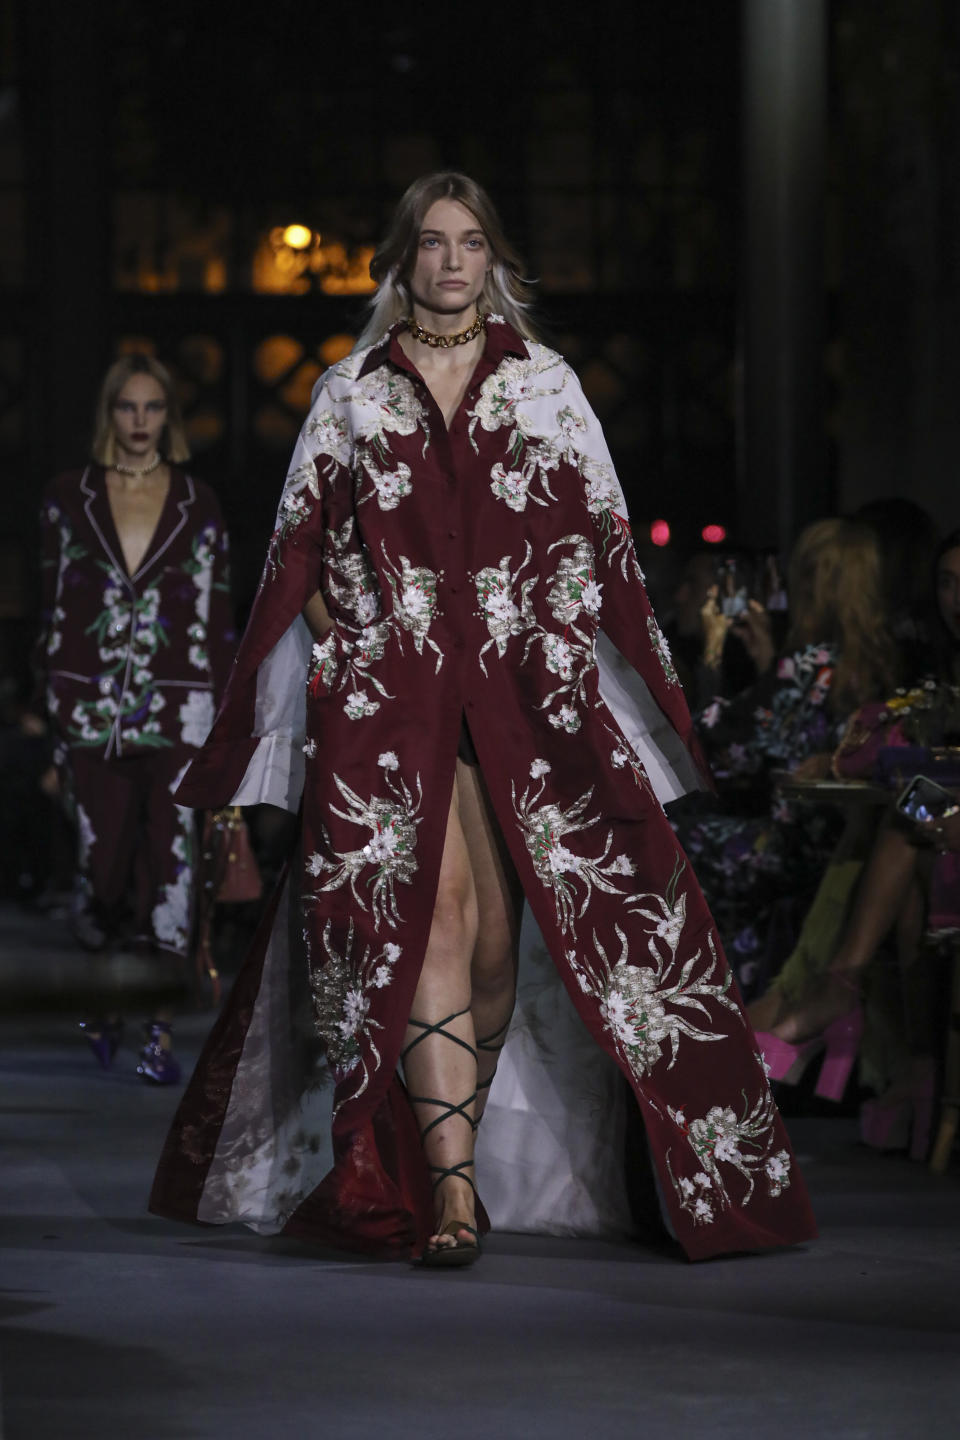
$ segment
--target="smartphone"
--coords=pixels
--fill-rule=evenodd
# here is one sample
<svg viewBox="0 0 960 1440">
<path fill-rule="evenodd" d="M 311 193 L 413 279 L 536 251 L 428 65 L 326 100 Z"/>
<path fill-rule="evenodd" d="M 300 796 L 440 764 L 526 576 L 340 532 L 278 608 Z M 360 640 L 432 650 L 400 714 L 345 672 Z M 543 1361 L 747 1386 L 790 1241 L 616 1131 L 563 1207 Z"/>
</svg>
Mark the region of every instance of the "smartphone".
<svg viewBox="0 0 960 1440">
<path fill-rule="evenodd" d="M 955 804 L 953 795 L 935 782 L 921 775 L 917 775 L 908 784 L 896 801 L 895 809 L 905 817 L 915 822 L 924 823 L 938 819 Z"/>
<path fill-rule="evenodd" d="M 743 560 L 735 556 L 718 557 L 715 563 L 715 582 L 717 586 L 717 602 L 722 614 L 732 619 L 737 617 L 748 609 L 751 590 L 751 576 Z"/>
</svg>

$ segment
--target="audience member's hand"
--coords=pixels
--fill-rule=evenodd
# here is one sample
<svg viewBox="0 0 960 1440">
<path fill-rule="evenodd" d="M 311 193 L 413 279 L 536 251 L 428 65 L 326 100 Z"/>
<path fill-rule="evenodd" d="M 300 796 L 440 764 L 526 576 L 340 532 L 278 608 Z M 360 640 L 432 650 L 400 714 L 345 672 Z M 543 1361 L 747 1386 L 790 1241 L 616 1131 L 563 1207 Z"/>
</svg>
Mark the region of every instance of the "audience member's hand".
<svg viewBox="0 0 960 1440">
<path fill-rule="evenodd" d="M 60 794 L 60 784 L 59 773 L 54 765 L 49 765 L 39 778 L 39 787 L 42 793 L 52 799 L 56 799 Z"/>
<path fill-rule="evenodd" d="M 707 597 L 700 611 L 704 638 L 703 662 L 709 669 L 717 669 L 720 665 L 727 632 L 731 624 L 731 619 L 722 613 L 718 600 L 718 587 L 712 584 L 707 591 Z"/>
<path fill-rule="evenodd" d="M 750 599 L 747 609 L 737 617 L 734 623 L 735 633 L 741 641 L 756 666 L 759 675 L 766 673 L 773 664 L 776 653 L 772 635 L 771 623 L 769 614 L 763 605 L 755 599 Z"/>
<path fill-rule="evenodd" d="M 922 823 L 920 828 L 938 851 L 960 851 L 960 810 L 953 809 L 938 819 Z"/>
<path fill-rule="evenodd" d="M 22 734 L 31 737 L 38 737 L 47 733 L 47 724 L 42 717 L 29 710 L 20 715 L 19 726 Z"/>
<path fill-rule="evenodd" d="M 791 777 L 802 780 L 814 781 L 828 778 L 831 773 L 832 755 L 828 752 L 810 755 L 801 761 L 791 771 Z"/>
</svg>

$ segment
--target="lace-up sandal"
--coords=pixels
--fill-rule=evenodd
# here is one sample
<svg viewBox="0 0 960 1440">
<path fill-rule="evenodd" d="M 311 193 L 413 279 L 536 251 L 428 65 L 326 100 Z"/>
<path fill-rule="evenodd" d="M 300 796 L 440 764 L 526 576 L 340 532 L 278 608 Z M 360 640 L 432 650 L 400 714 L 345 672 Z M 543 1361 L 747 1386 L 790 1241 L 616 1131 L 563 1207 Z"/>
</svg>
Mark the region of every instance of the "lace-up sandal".
<svg viewBox="0 0 960 1440">
<path fill-rule="evenodd" d="M 473 1224 L 455 1219 L 436 1231 L 437 1235 L 450 1235 L 456 1243 L 452 1246 L 444 1245 L 425 1250 L 419 1261 L 421 1266 L 429 1268 L 463 1267 L 474 1263 L 480 1254 L 479 1235 Z M 408 1090 L 410 1104 L 434 1106 L 441 1112 L 420 1130 L 422 1142 L 439 1125 L 458 1116 L 468 1124 L 472 1133 L 476 1132 L 477 1124 L 468 1109 L 477 1099 L 477 1089 L 464 1099 L 456 1103 L 433 1097 L 416 1095 Z M 406 1074 L 408 1055 L 431 1035 L 447 1040 L 466 1050 L 476 1063 L 477 1053 L 472 1045 L 444 1028 L 452 1021 L 469 1012 L 468 1007 L 432 1024 L 410 1017 L 407 1024 L 421 1031 L 403 1050 L 400 1057 Z M 476 1186 L 468 1171 L 474 1164 L 472 1156 L 447 1167 L 428 1165 L 434 1192 L 449 1178 L 467 1181 L 476 1196 Z M 457 1238 L 461 1231 L 467 1231 L 474 1239 L 465 1244 Z"/>
<path fill-rule="evenodd" d="M 498 1057 L 505 1045 L 509 1028 L 512 1018 L 512 1012 L 505 1022 L 488 1036 L 477 1040 L 476 1044 L 477 1052 L 492 1054 Z M 478 1100 L 482 1098 L 485 1106 L 486 1098 L 485 1092 L 491 1087 L 496 1075 L 498 1060 L 495 1058 L 492 1073 L 485 1080 L 478 1080 L 477 1087 L 477 1096 Z M 483 1116 L 483 1111 L 474 1122 L 474 1130 L 478 1128 Z"/>
<path fill-rule="evenodd" d="M 435 1232 L 442 1236 L 451 1236 L 456 1243 L 452 1246 L 446 1245 L 424 1251 L 419 1262 L 424 1268 L 460 1268 L 472 1265 L 481 1255 L 480 1235 L 474 1226 L 464 1221 L 454 1220 Z M 446 1178 L 453 1177 L 467 1180 L 476 1195 L 476 1188 L 472 1179 L 463 1172 L 465 1167 L 473 1166 L 471 1159 L 459 1162 L 448 1168 L 429 1166 L 430 1172 L 436 1176 L 432 1184 L 435 1191 Z M 474 1238 L 465 1244 L 459 1237 L 464 1230 Z"/>
</svg>

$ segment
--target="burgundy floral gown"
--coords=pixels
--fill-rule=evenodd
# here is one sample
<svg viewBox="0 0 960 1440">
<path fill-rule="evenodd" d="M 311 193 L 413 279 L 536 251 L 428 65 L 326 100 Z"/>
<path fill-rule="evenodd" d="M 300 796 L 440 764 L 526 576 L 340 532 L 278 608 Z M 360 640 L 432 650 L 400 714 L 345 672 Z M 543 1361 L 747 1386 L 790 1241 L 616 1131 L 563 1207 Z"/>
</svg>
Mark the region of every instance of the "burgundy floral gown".
<svg viewBox="0 0 960 1440">
<path fill-rule="evenodd" d="M 697 785 L 690 718 L 637 564 L 619 486 L 598 424 L 563 358 L 489 316 L 484 351 L 450 430 L 395 333 L 333 367 L 320 381 L 290 469 L 256 602 L 219 718 L 179 792 L 192 804 L 272 800 L 302 811 L 302 848 L 206 1049 L 171 1129 L 150 1202 L 159 1213 L 214 1222 L 233 1220 L 358 1250 L 416 1255 L 433 1225 L 430 1191 L 419 1135 L 396 1067 L 431 922 L 462 721 L 465 716 L 496 813 L 535 920 L 587 1031 L 623 1071 L 639 1103 L 671 1225 L 690 1258 L 802 1241 L 814 1233 L 809 1203 L 708 910 L 658 799 Z M 333 1087 L 333 1169 L 320 1173 L 318 1128 L 328 1076 Z M 299 612 L 319 585 L 334 626 L 314 645 Z M 625 685 L 622 656 L 637 674 Z"/>
</svg>

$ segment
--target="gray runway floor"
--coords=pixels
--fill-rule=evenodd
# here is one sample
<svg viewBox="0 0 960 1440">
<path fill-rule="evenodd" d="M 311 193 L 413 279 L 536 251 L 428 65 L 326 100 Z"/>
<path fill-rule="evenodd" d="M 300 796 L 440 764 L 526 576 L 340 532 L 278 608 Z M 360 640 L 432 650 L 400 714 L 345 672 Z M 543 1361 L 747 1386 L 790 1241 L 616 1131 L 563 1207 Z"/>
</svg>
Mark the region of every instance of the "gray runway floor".
<svg viewBox="0 0 960 1440">
<path fill-rule="evenodd" d="M 960 1167 L 940 1180 L 902 1158 L 876 1156 L 859 1147 L 851 1120 L 806 1120 L 791 1127 L 815 1201 L 823 1238 L 805 1249 L 691 1266 L 655 1248 L 496 1234 L 472 1271 L 433 1273 L 310 1251 L 241 1230 L 195 1230 L 151 1218 L 144 1209 L 152 1168 L 179 1092 L 149 1090 L 136 1078 L 132 1048 L 108 1075 L 96 1070 L 68 1015 L 47 1014 L 0 1021 L 0 1407 L 2 1440 L 169 1440 L 251 1440 L 392 1437 L 439 1440 L 677 1437 L 864 1437 L 954 1437 L 960 1434 Z M 178 1029 L 182 1058 L 194 1058 L 209 1019 L 194 1016 Z"/>
</svg>

